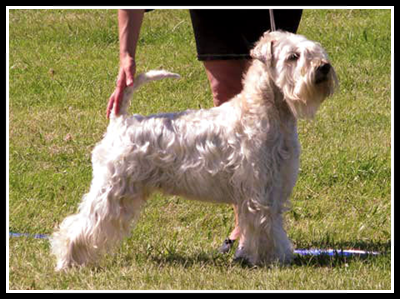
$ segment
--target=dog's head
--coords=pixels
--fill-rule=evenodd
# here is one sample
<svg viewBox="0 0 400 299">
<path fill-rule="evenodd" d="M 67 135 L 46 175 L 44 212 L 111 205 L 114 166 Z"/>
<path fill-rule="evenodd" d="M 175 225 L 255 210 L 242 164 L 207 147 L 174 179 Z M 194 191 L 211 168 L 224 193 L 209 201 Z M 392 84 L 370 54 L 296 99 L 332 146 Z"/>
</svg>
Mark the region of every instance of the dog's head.
<svg viewBox="0 0 400 299">
<path fill-rule="evenodd" d="M 266 32 L 256 44 L 251 53 L 252 58 L 261 61 L 264 67 L 269 73 L 276 86 L 280 89 L 283 95 L 294 115 L 298 117 L 313 117 L 322 101 L 333 93 L 338 83 L 335 71 L 330 62 L 327 54 L 320 44 L 309 40 L 303 36 L 281 31 L 276 31 L 272 32 Z"/>
</svg>

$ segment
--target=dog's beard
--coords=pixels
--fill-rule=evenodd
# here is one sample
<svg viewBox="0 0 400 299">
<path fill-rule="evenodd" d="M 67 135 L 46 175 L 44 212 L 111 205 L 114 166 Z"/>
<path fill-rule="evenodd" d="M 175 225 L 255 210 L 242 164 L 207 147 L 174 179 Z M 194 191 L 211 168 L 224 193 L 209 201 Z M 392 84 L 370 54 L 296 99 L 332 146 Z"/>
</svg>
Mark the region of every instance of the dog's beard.
<svg viewBox="0 0 400 299">
<path fill-rule="evenodd" d="M 317 79 L 315 68 L 314 70 L 308 72 L 306 67 L 305 67 L 294 70 L 288 68 L 279 72 L 279 76 L 276 80 L 276 84 L 281 90 L 284 96 L 284 98 L 291 111 L 296 118 L 313 118 L 315 115 L 321 103 L 334 92 L 337 84 L 336 74 L 333 68 L 325 78 L 318 80 Z"/>
</svg>

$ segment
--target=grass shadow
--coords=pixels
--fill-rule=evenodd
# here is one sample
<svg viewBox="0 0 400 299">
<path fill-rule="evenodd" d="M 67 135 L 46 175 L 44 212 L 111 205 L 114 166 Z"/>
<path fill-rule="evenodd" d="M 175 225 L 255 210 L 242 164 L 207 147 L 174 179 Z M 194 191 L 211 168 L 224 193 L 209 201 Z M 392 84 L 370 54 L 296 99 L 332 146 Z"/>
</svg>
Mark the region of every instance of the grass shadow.
<svg viewBox="0 0 400 299">
<path fill-rule="evenodd" d="M 352 249 L 356 248 L 360 250 L 371 251 L 377 251 L 380 255 L 353 255 L 349 256 L 335 255 L 331 256 L 323 254 L 319 255 L 303 255 L 295 254 L 293 261 L 288 265 L 284 265 L 284 267 L 298 266 L 315 267 L 340 267 L 356 261 L 371 262 L 383 256 L 390 256 L 390 242 L 384 243 L 357 241 L 353 242 L 345 242 L 332 244 L 320 243 L 315 243 L 311 244 L 310 248 L 334 248 L 338 250 Z M 233 251 L 226 254 L 222 254 L 215 250 L 207 252 L 203 251 L 188 253 L 179 252 L 175 247 L 175 250 L 166 250 L 154 252 L 147 255 L 147 258 L 159 265 L 178 265 L 188 269 L 196 265 L 205 266 L 228 267 L 235 266 L 239 266 L 245 269 L 260 268 L 267 268 L 270 266 L 257 266 L 255 267 L 244 262 L 237 262 L 233 261 Z"/>
<path fill-rule="evenodd" d="M 173 252 L 153 253 L 148 258 L 159 265 L 166 265 L 164 264 L 172 265 L 176 265 L 180 266 L 184 268 L 188 268 L 192 267 L 196 265 L 205 266 L 212 266 L 216 267 L 227 266 L 230 262 L 230 255 L 226 255 L 220 254 L 216 251 L 207 252 L 203 251 L 198 252 L 189 254 L 187 253 L 181 253 L 177 251 Z"/>
</svg>

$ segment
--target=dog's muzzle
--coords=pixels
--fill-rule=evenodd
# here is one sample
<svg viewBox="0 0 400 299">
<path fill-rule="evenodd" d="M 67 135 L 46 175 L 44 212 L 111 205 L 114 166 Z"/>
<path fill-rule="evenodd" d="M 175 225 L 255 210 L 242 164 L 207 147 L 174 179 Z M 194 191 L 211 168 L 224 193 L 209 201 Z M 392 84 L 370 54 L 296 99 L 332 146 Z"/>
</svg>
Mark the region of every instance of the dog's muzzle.
<svg viewBox="0 0 400 299">
<path fill-rule="evenodd" d="M 331 65 L 328 63 L 323 63 L 325 64 L 321 64 L 316 70 L 315 77 L 315 83 L 318 84 L 328 80 L 328 75 L 331 69 Z"/>
</svg>

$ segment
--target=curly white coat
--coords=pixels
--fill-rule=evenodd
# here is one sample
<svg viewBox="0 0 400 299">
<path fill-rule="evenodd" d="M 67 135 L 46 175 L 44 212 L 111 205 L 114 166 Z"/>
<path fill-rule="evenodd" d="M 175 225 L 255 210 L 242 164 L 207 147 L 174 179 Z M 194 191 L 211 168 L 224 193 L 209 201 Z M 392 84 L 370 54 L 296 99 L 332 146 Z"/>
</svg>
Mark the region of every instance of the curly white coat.
<svg viewBox="0 0 400 299">
<path fill-rule="evenodd" d="M 181 195 L 191 199 L 221 203 L 233 203 L 238 207 L 241 236 L 240 243 L 249 262 L 256 264 L 266 264 L 274 261 L 287 262 L 292 259 L 292 246 L 284 229 L 283 214 L 289 207 L 289 197 L 297 179 L 300 149 L 297 135 L 296 118 L 301 117 L 312 117 L 323 100 L 332 93 L 337 83 L 336 76 L 325 52 L 319 44 L 308 40 L 302 36 L 279 31 L 264 34 L 251 53 L 254 60 L 243 80 L 244 90 L 230 101 L 220 106 L 206 110 L 189 110 L 177 113 L 169 113 L 146 116 L 127 114 L 127 106 L 134 90 L 146 82 L 179 75 L 163 71 L 153 71 L 137 76 L 134 87 L 126 89 L 120 116 L 112 113 L 110 123 L 103 139 L 95 147 L 92 154 L 93 176 L 90 191 L 84 197 L 77 214 L 67 217 L 52 237 L 52 252 L 58 257 L 57 270 L 65 269 L 74 264 L 83 265 L 96 261 L 103 252 L 108 251 L 129 233 L 132 221 L 137 219 L 142 205 L 153 191 L 161 191 L 167 194 Z"/>
</svg>

